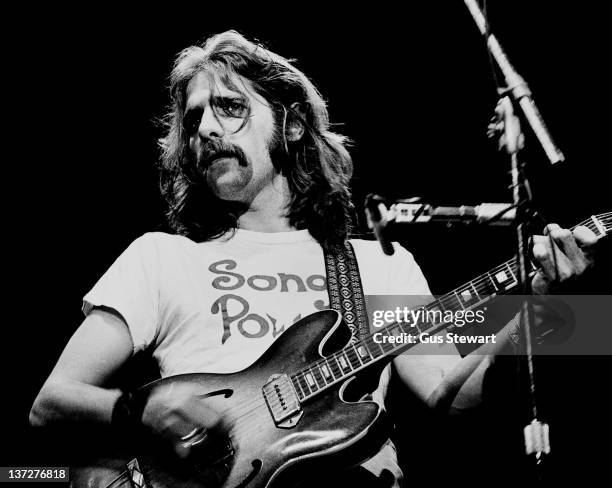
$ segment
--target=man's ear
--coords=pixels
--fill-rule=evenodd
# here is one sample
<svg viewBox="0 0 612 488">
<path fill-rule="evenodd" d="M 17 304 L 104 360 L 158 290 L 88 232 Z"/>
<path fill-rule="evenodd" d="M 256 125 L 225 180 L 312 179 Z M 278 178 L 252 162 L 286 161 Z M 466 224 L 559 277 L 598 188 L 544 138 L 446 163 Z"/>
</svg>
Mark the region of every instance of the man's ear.
<svg viewBox="0 0 612 488">
<path fill-rule="evenodd" d="M 291 105 L 288 113 L 286 131 L 286 137 L 289 142 L 297 142 L 303 137 L 305 130 L 305 113 L 300 103 L 296 102 Z"/>
</svg>

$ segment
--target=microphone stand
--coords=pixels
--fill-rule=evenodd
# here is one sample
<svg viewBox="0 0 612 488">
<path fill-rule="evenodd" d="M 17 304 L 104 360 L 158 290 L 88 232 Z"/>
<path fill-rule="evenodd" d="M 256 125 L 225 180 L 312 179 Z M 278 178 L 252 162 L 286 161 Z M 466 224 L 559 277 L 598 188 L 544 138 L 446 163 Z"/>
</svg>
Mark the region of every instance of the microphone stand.
<svg viewBox="0 0 612 488">
<path fill-rule="evenodd" d="M 538 411 L 535 388 L 535 374 L 533 360 L 534 315 L 532 301 L 527 298 L 532 292 L 529 277 L 529 235 L 527 228 L 533 214 L 533 209 L 529 184 L 519 159 L 519 153 L 523 146 L 523 138 L 518 117 L 514 114 L 513 103 L 506 95 L 500 99 L 495 112 L 502 121 L 504 131 L 501 142 L 510 156 L 513 200 L 513 205 L 516 209 L 517 262 L 519 274 L 518 278 L 524 299 L 521 305 L 519 323 L 525 343 L 525 355 L 528 373 L 532 420 L 524 429 L 526 455 L 534 455 L 537 468 L 541 467 L 544 456 L 550 453 L 549 426 L 538 420 Z M 538 471 L 538 478 L 543 474 Z"/>
<path fill-rule="evenodd" d="M 525 81 L 514 69 L 494 35 L 490 33 L 486 20 L 475 0 L 464 0 L 482 35 L 486 37 L 487 47 L 505 78 L 506 88 L 500 91 L 500 100 L 496 108 L 497 126 L 492 126 L 493 130 L 504 127 L 500 139 L 500 148 L 505 147 L 511 162 L 513 205 L 516 209 L 516 225 L 518 277 L 525 298 L 521 306 L 519 320 L 525 343 L 532 420 L 524 429 L 525 449 L 527 455 L 534 455 L 536 462 L 536 475 L 541 481 L 542 475 L 542 460 L 550 452 L 549 433 L 549 426 L 538 420 L 538 411 L 535 390 L 535 375 L 533 361 L 533 329 L 534 317 L 532 301 L 527 298 L 531 293 L 529 274 L 529 257 L 527 224 L 533 215 L 532 199 L 529 184 L 519 159 L 519 153 L 523 146 L 524 140 L 518 117 L 514 113 L 514 108 L 520 109 L 537 137 L 551 164 L 563 161 L 565 157 L 553 141 L 537 108 Z"/>
</svg>

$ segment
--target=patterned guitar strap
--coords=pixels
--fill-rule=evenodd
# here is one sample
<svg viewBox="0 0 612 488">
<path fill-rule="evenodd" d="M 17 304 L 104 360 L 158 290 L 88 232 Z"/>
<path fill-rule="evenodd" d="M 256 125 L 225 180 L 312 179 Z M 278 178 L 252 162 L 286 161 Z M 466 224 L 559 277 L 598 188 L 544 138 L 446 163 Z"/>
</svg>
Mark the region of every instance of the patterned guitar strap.
<svg viewBox="0 0 612 488">
<path fill-rule="evenodd" d="M 349 241 L 345 241 L 343 246 L 339 246 L 325 251 L 325 258 L 328 293 L 330 301 L 330 307 L 342 314 L 344 321 L 352 332 L 351 342 L 355 342 L 369 335 L 369 324 L 364 295 L 360 277 L 358 265 L 353 248 Z"/>
</svg>

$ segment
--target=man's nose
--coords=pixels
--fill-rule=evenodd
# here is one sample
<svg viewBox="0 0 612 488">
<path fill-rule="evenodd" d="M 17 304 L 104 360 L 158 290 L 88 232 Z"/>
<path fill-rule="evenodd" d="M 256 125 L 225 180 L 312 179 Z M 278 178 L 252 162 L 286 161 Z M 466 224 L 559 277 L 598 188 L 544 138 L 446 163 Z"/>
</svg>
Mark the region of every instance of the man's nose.
<svg viewBox="0 0 612 488">
<path fill-rule="evenodd" d="M 203 112 L 198 129 L 198 133 L 200 138 L 206 140 L 212 139 L 219 138 L 223 137 L 224 133 L 224 129 L 217 116 L 214 111 L 210 107 Z"/>
</svg>

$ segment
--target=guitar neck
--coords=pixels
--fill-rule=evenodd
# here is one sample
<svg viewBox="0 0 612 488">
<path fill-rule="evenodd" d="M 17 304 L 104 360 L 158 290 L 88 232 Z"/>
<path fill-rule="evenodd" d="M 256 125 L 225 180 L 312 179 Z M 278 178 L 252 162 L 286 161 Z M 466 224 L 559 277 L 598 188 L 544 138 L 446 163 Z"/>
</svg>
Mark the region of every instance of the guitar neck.
<svg viewBox="0 0 612 488">
<path fill-rule="evenodd" d="M 300 401 L 306 400 L 378 362 L 387 360 L 409 349 L 420 342 L 415 339 L 422 333 L 434 334 L 444 330 L 451 332 L 459 328 L 451 322 L 443 323 L 427 320 L 407 322 L 396 322 L 381 328 L 373 334 L 351 343 L 342 349 L 309 365 L 292 376 L 292 381 Z M 518 287 L 518 263 L 515 257 L 482 274 L 474 279 L 435 299 L 421 308 L 421 317 L 439 316 L 447 312 L 466 311 L 480 306 L 494 297 L 512 292 Z M 583 226 L 588 228 L 599 238 L 606 236 L 612 231 L 612 211 L 592 216 L 574 227 Z M 387 336 L 403 336 L 405 341 L 393 343 L 375 341 L 375 334 Z M 413 337 L 415 341 L 410 341 L 407 337 Z M 536 273 L 533 268 L 530 274 Z"/>
</svg>

